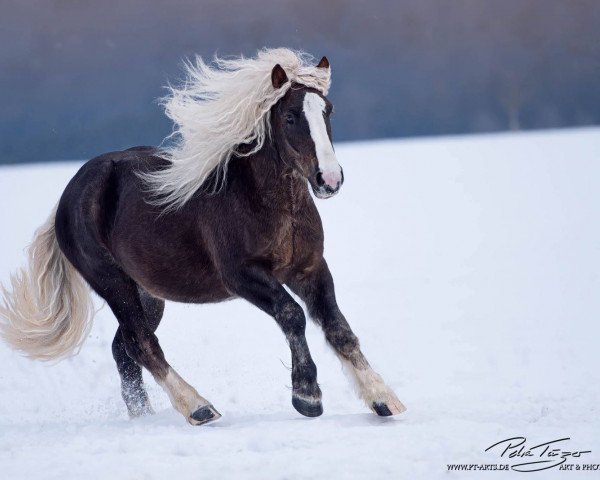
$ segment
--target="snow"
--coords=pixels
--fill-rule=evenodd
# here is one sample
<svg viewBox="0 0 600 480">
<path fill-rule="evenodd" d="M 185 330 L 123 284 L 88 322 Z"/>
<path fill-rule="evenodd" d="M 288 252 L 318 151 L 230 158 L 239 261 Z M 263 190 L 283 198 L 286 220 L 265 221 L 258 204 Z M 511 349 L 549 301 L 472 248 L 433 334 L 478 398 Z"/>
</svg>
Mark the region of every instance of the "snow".
<svg viewBox="0 0 600 480">
<path fill-rule="evenodd" d="M 299 416 L 291 405 L 288 346 L 273 320 L 241 300 L 215 305 L 189 306 L 170 303 L 157 333 L 170 364 L 223 414 L 222 421 L 194 428 L 172 409 L 164 392 L 146 375 L 149 393 L 157 415 L 130 421 L 120 397 L 119 380 L 109 349 L 117 323 L 107 307 L 100 309 L 89 337 L 79 356 L 53 365 L 31 362 L 0 343 L 0 467 L 4 479 L 294 478 L 481 478 L 477 472 L 447 472 L 448 463 L 506 463 L 484 449 L 503 438 L 522 435 L 533 443 L 571 436 L 570 448 L 592 450 L 584 462 L 600 464 L 600 380 L 598 339 L 600 332 L 600 188 L 600 128 L 573 130 L 340 144 L 335 147 L 347 181 L 336 198 L 317 202 L 325 225 L 327 258 L 335 278 L 339 303 L 362 343 L 366 356 L 409 409 L 399 417 L 384 419 L 372 415 L 354 395 L 336 357 L 328 349 L 318 328 L 310 323 L 307 334 L 323 392 L 324 416 L 313 420 Z M 0 168 L 3 207 L 0 211 L 0 281 L 24 262 L 23 250 L 80 164 L 64 163 Z M 543 478 L 565 478 L 557 468 L 546 472 Z M 576 479 L 597 477 L 597 473 L 579 471 Z M 488 477 L 514 477 L 517 473 L 488 473 Z"/>
</svg>

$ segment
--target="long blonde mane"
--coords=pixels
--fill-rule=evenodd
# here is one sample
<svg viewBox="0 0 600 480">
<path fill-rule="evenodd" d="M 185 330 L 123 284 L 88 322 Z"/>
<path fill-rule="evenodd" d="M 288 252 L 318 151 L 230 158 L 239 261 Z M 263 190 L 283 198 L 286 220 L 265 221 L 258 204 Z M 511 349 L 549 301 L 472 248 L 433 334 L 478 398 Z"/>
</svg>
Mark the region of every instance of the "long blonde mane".
<svg viewBox="0 0 600 480">
<path fill-rule="evenodd" d="M 149 186 L 155 203 L 166 208 L 178 208 L 191 198 L 198 189 L 203 188 L 209 175 L 216 171 L 217 179 L 224 179 L 228 163 L 233 155 L 250 155 L 260 150 L 270 135 L 270 108 L 287 92 L 293 81 L 316 89 L 327 95 L 331 80 L 330 68 L 316 68 L 313 57 L 305 53 L 283 48 L 260 50 L 254 58 L 223 59 L 215 56 L 212 67 L 197 56 L 195 62 L 186 62 L 187 78 L 181 87 L 169 87 L 169 93 L 163 100 L 166 114 L 174 123 L 173 133 L 166 139 L 173 141 L 171 146 L 165 147 L 162 153 L 169 162 L 167 167 L 159 171 L 140 174 Z M 282 66 L 290 80 L 277 90 L 271 83 L 271 72 L 276 63 Z M 254 143 L 251 151 L 242 154 L 235 150 L 239 145 Z M 216 181 L 207 188 L 217 189 L 222 182 Z"/>
</svg>

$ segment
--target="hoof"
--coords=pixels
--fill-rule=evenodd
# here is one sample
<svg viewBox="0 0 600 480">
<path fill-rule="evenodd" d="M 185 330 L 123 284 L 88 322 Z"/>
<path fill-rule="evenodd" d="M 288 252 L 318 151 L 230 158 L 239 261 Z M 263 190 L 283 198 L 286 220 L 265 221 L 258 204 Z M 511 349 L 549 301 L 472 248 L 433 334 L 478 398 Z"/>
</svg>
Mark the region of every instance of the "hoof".
<svg viewBox="0 0 600 480">
<path fill-rule="evenodd" d="M 301 414 L 307 417 L 318 417 L 323 413 L 323 409 L 321 401 L 317 399 L 310 399 L 304 398 L 297 396 L 292 396 L 292 403 L 295 409 Z"/>
<path fill-rule="evenodd" d="M 379 416 L 383 416 L 383 417 L 396 415 L 406 411 L 406 407 L 398 400 L 388 402 L 382 402 L 376 401 L 372 403 L 371 407 L 374 412 Z"/>
<path fill-rule="evenodd" d="M 189 423 L 193 425 L 202 425 L 216 420 L 221 418 L 221 414 L 211 405 L 206 405 L 199 408 L 194 412 L 191 415 L 188 419 Z"/>
</svg>

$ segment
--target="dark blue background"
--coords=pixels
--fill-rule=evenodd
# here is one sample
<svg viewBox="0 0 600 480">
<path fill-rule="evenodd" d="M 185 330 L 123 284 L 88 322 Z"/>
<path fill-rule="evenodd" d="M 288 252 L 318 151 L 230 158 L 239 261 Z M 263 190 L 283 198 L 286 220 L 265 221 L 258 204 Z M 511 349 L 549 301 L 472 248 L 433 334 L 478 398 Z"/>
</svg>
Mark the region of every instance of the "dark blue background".
<svg viewBox="0 0 600 480">
<path fill-rule="evenodd" d="M 0 163 L 89 158 L 103 152 L 140 144 L 158 144 L 171 128 L 156 102 L 167 79 L 181 78 L 181 59 L 194 54 L 252 54 L 262 46 L 286 46 L 305 49 L 317 56 L 328 55 L 333 67 L 333 87 L 330 97 L 335 102 L 334 137 L 340 140 L 589 125 L 600 123 L 600 1 L 564 0 L 382 0 L 360 1 L 322 0 L 243 1 L 141 0 L 124 1 L 60 0 L 3 0 L 0 9 Z"/>
</svg>

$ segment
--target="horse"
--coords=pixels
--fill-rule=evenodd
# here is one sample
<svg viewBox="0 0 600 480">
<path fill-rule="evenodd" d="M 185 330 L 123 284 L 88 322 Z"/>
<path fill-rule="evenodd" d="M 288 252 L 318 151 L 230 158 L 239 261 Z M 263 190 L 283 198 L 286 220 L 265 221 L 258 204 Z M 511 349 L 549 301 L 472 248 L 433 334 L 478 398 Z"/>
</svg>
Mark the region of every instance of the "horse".
<svg viewBox="0 0 600 480">
<path fill-rule="evenodd" d="M 174 408 L 195 426 L 219 419 L 222 415 L 168 364 L 155 333 L 163 315 L 166 300 L 200 304 L 242 298 L 270 315 L 280 327 L 291 350 L 292 406 L 302 415 L 313 418 L 323 413 L 316 368 L 305 337 L 305 311 L 283 285 L 302 299 L 311 318 L 322 327 L 326 339 L 354 381 L 359 396 L 377 416 L 391 416 L 406 409 L 365 358 L 357 338 L 337 304 L 332 275 L 323 256 L 324 234 L 321 220 L 308 186 L 318 199 L 333 197 L 345 181 L 333 147 L 330 117 L 333 107 L 327 96 L 331 81 L 330 64 L 325 56 L 317 63 L 308 54 L 282 48 L 260 50 L 254 58 L 215 58 L 213 64 L 205 64 L 200 57 L 186 63 L 187 79 L 181 87 L 171 87 L 162 104 L 175 125 L 169 146 L 142 146 L 100 155 L 86 162 L 70 181 L 46 223 L 37 230 L 28 251 L 29 265 L 11 278 L 12 291 L 2 288 L 4 302 L 0 307 L 0 326 L 5 341 L 31 358 L 43 360 L 60 359 L 78 352 L 91 326 L 93 311 L 90 288 L 106 301 L 119 323 L 111 348 L 121 380 L 121 394 L 131 418 L 154 413 L 141 376 L 144 367 L 168 395 Z"/>
</svg>

